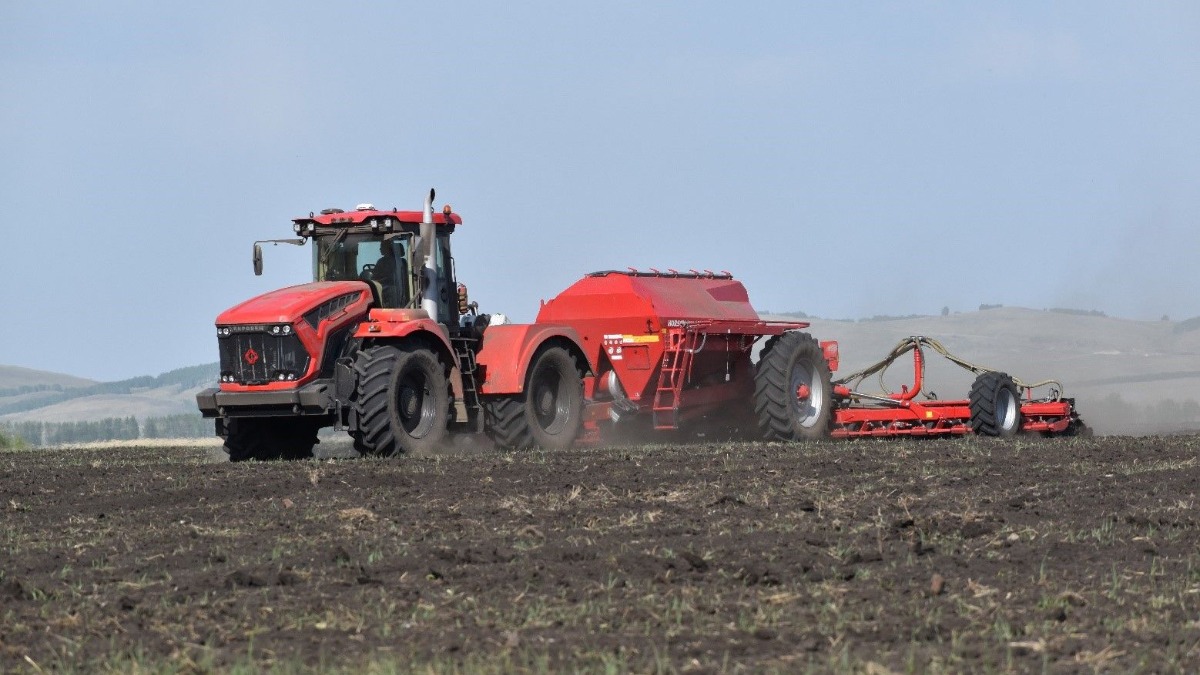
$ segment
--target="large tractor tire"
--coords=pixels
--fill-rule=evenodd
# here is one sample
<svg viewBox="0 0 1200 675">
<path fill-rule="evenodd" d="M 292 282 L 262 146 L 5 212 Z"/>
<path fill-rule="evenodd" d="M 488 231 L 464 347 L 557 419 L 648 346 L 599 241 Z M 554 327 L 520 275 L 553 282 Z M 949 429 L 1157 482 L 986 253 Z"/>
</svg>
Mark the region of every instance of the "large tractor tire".
<svg viewBox="0 0 1200 675">
<path fill-rule="evenodd" d="M 1020 395 L 1017 386 L 1009 375 L 999 372 L 986 372 L 979 375 L 973 384 L 969 395 L 970 425 L 975 432 L 982 435 L 998 437 L 1012 437 L 1021 429 Z"/>
<path fill-rule="evenodd" d="M 308 419 L 291 417 L 269 418 L 237 418 L 229 420 L 226 426 L 224 447 L 231 461 L 237 462 L 250 460 L 265 461 L 283 459 L 293 460 L 311 458 L 313 454 L 313 447 L 318 443 L 317 434 L 320 425 Z"/>
<path fill-rule="evenodd" d="M 520 395 L 492 397 L 485 402 L 486 427 L 488 434 L 498 446 L 508 449 L 522 449 L 535 446 L 553 450 L 566 449 L 572 446 L 582 427 L 583 394 L 582 375 L 576 361 L 567 350 L 559 347 L 552 347 L 541 352 L 536 356 L 528 372 L 524 393 Z"/>
<path fill-rule="evenodd" d="M 445 366 L 431 350 L 414 347 L 398 347 L 387 345 L 362 350 L 357 355 L 354 366 L 356 377 L 354 405 L 359 427 L 352 433 L 356 449 L 363 454 L 392 456 L 402 453 L 427 453 L 441 446 L 447 436 L 449 417 L 449 387 Z"/>
<path fill-rule="evenodd" d="M 816 439 L 827 436 L 833 421 L 833 401 L 830 369 L 820 344 L 807 333 L 789 331 L 768 342 L 758 363 L 755 375 L 755 408 L 759 429 L 768 440 L 796 441 Z"/>
<path fill-rule="evenodd" d="M 483 400 L 486 433 L 497 446 L 504 449 L 524 449 L 533 446 L 532 434 L 525 416 L 526 410 L 522 396 L 496 396 Z"/>
</svg>

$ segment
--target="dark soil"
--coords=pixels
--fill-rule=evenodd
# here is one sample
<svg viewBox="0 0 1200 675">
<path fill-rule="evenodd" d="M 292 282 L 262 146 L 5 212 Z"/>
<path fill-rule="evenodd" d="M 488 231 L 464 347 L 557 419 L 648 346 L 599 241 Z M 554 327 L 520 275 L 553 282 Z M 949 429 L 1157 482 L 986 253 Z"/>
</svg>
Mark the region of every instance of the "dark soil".
<svg viewBox="0 0 1200 675">
<path fill-rule="evenodd" d="M 1195 672 L 1200 669 L 1200 516 L 1197 512 L 1199 436 L 994 441 L 977 438 L 923 442 L 701 445 L 516 453 L 476 452 L 441 457 L 232 464 L 211 462 L 205 449 L 38 450 L 0 453 L 0 671 L 84 670 L 201 672 L 267 668 L 279 671 L 487 672 L 584 670 L 647 671 Z"/>
</svg>

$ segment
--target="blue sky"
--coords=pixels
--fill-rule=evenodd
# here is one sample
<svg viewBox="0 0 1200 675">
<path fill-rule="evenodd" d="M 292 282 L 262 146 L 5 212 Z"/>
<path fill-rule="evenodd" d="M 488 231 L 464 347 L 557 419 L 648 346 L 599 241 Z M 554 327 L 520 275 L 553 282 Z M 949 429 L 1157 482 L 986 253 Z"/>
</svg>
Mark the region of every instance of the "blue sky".
<svg viewBox="0 0 1200 675">
<path fill-rule="evenodd" d="M 418 3 L 170 3 L 7 3 L 0 10 L 0 193 L 6 254 L 0 269 L 0 363 L 110 380 L 216 360 L 214 316 L 243 298 L 308 277 L 308 251 L 268 249 L 266 275 L 251 275 L 250 242 L 289 235 L 290 218 L 329 206 L 349 208 L 360 202 L 416 209 L 431 186 L 464 217 L 454 250 L 460 275 L 484 309 L 531 321 L 538 305 L 590 270 L 631 267 L 728 269 L 744 281 L 757 308 L 838 318 L 975 309 L 980 303 L 1092 309 L 1134 319 L 1200 316 L 1200 3 L 794 3 L 790 2 Z"/>
</svg>

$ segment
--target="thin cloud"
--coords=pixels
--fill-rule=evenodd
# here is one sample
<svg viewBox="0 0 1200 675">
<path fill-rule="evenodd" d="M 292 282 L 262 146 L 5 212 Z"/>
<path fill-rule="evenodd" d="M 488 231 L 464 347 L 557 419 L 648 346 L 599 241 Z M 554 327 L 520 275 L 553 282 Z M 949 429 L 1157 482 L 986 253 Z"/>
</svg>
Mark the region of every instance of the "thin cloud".
<svg viewBox="0 0 1200 675">
<path fill-rule="evenodd" d="M 1041 33 L 1010 29 L 989 29 L 969 40 L 964 62 L 975 71 L 982 71 L 994 76 L 1007 79 L 1021 79 L 1072 76 L 1081 72 L 1084 62 L 1084 50 L 1081 42 L 1077 36 L 1062 32 Z"/>
</svg>

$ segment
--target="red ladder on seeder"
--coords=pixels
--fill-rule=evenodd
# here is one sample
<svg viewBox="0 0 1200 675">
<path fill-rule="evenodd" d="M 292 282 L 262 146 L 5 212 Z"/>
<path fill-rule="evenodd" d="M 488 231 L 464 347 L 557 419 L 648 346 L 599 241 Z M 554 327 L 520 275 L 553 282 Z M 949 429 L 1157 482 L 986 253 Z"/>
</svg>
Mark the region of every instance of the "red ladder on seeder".
<svg viewBox="0 0 1200 675">
<path fill-rule="evenodd" d="M 704 333 L 696 326 L 686 326 L 669 329 L 662 359 L 658 382 L 652 405 L 654 429 L 678 429 L 678 412 L 681 406 L 683 386 L 690 377 L 694 353 L 697 351 L 697 342 Z"/>
</svg>

